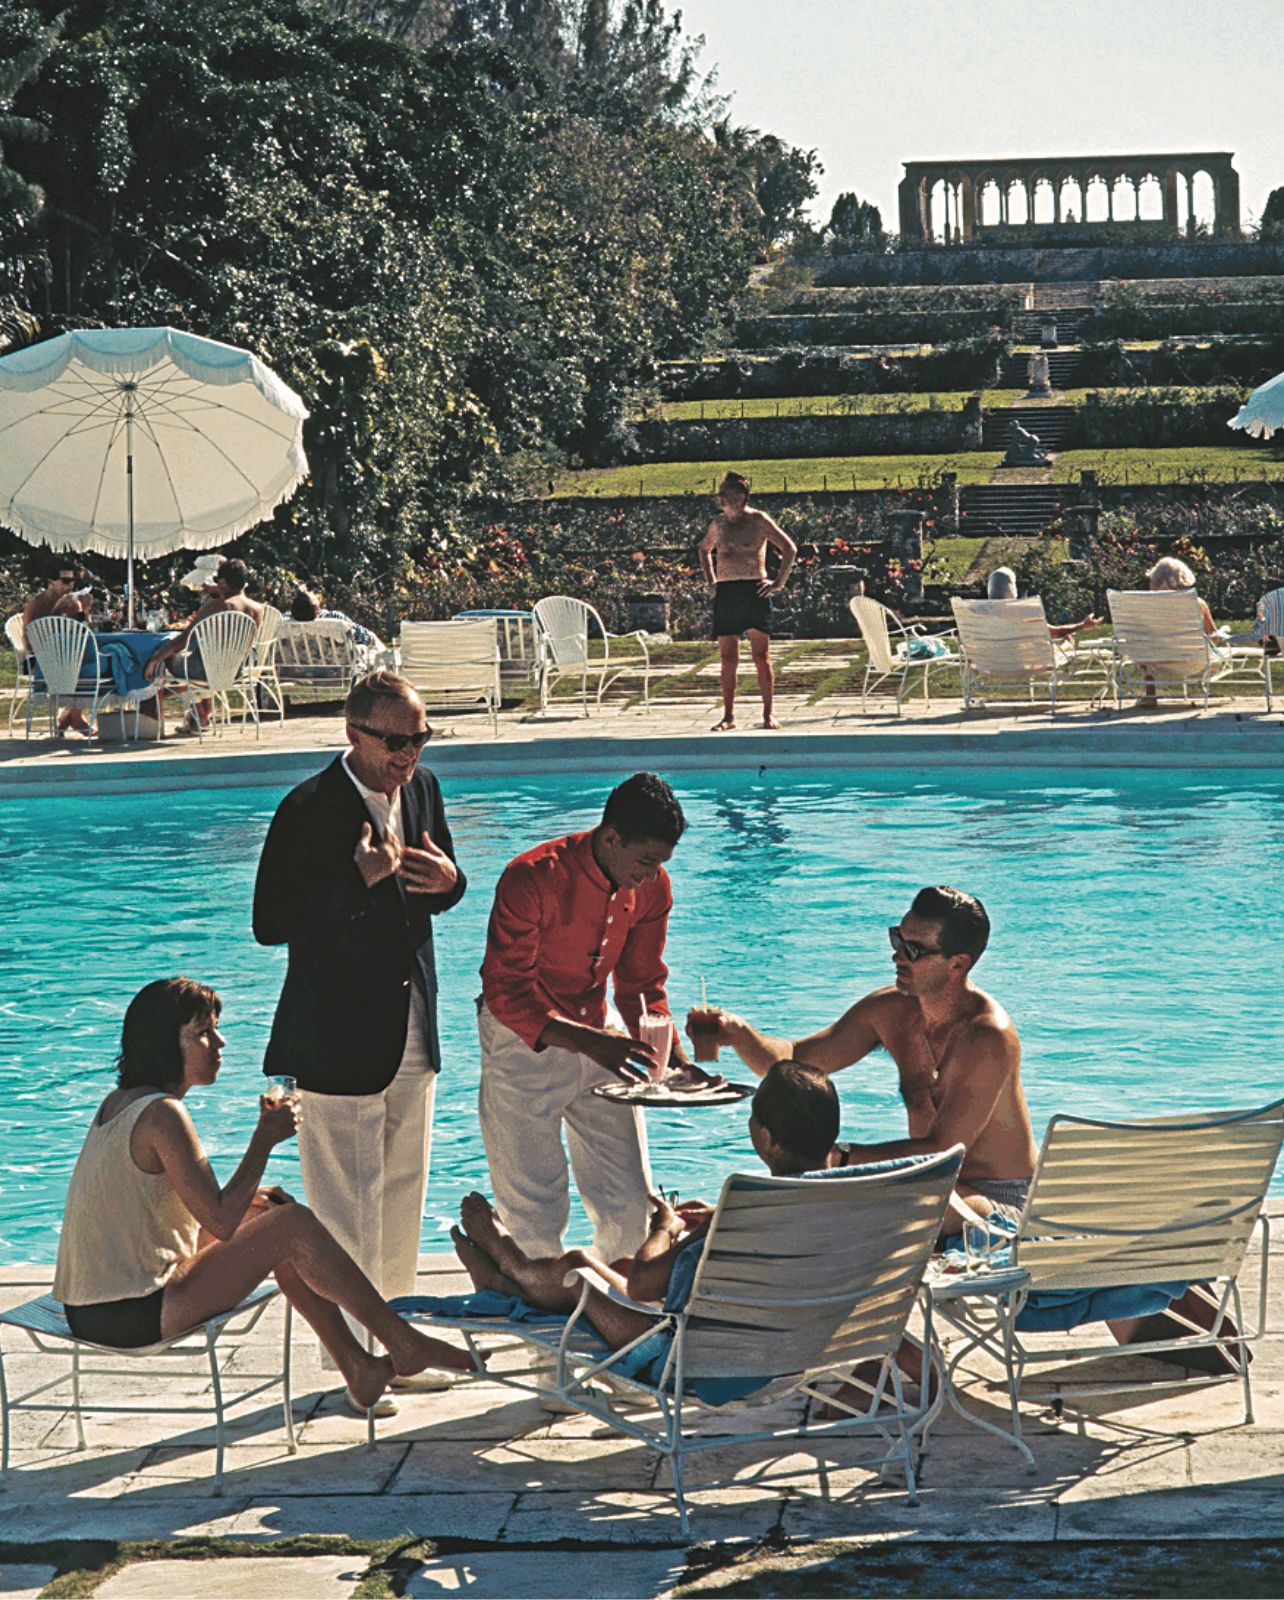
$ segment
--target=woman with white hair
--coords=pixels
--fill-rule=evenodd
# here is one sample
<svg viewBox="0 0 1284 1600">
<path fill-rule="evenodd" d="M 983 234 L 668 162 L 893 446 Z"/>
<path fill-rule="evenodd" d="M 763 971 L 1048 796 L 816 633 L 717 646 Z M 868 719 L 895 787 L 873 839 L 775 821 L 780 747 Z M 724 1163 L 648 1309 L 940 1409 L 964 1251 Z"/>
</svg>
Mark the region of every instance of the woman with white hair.
<svg viewBox="0 0 1284 1600">
<path fill-rule="evenodd" d="M 1150 590 L 1193 590 L 1196 585 L 1196 575 L 1188 564 L 1178 558 L 1169 556 L 1161 558 L 1146 574 Z M 1216 636 L 1216 625 L 1207 604 L 1199 598 L 1204 631 L 1210 638 Z"/>
<path fill-rule="evenodd" d="M 1018 597 L 1016 573 L 1010 567 L 1002 566 L 992 570 L 987 580 L 987 599 L 1001 601 L 1015 601 Z M 1100 624 L 1101 617 L 1090 615 L 1076 624 L 1049 625 L 1049 633 L 1054 640 L 1065 640 Z"/>
</svg>

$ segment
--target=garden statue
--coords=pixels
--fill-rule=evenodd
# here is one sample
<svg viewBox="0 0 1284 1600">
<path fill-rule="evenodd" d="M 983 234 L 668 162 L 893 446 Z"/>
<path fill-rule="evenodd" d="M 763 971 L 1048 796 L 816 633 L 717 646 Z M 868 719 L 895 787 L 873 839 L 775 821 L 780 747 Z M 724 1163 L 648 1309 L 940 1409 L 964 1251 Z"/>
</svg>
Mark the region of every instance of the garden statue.
<svg viewBox="0 0 1284 1600">
<path fill-rule="evenodd" d="M 1028 387 L 1027 392 L 1028 397 L 1037 398 L 1051 397 L 1052 393 L 1048 355 L 1040 352 L 1031 356 L 1028 363 L 1027 378 Z"/>
<path fill-rule="evenodd" d="M 1041 324 L 1040 337 L 1040 344 L 1042 348 L 1058 348 L 1058 334 L 1057 325 L 1053 320 Z"/>
<path fill-rule="evenodd" d="M 1049 455 L 1043 448 L 1037 435 L 1024 428 L 1019 422 L 1013 421 L 1010 425 L 1008 448 L 1004 456 L 1002 465 L 1008 467 L 1044 466 L 1049 464 Z"/>
</svg>

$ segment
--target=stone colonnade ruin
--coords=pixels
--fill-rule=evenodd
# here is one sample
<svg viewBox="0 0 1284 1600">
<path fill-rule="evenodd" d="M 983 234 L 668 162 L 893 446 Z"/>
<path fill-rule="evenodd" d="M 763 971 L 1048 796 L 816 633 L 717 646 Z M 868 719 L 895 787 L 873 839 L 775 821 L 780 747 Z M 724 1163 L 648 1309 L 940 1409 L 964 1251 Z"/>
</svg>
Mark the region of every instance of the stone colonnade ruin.
<svg viewBox="0 0 1284 1600">
<path fill-rule="evenodd" d="M 1187 153 L 906 163 L 899 191 L 899 232 L 905 243 L 965 244 L 996 230 L 1021 229 L 1033 244 L 1052 231 L 1064 243 L 1066 230 L 1106 223 L 1158 223 L 1177 235 L 1193 232 L 1198 222 L 1208 224 L 1217 235 L 1238 236 L 1240 229 L 1239 179 L 1231 153 Z"/>
</svg>

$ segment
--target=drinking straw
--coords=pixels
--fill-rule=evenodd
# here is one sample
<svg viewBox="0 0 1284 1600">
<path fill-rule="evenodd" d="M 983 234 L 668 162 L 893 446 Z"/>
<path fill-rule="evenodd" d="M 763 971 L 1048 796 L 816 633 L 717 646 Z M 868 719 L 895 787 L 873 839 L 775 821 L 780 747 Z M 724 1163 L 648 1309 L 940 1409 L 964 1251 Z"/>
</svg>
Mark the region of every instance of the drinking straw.
<svg viewBox="0 0 1284 1600">
<path fill-rule="evenodd" d="M 708 1007 L 706 981 L 703 975 L 700 980 L 701 984 L 701 1009 L 706 1011 Z"/>
</svg>

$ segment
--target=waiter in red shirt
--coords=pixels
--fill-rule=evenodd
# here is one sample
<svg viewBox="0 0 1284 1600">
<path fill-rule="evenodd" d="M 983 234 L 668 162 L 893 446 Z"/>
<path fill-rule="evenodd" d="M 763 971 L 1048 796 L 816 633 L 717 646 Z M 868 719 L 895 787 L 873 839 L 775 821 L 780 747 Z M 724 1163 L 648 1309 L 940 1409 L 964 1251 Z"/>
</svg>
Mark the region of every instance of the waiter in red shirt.
<svg viewBox="0 0 1284 1600">
<path fill-rule="evenodd" d="M 664 950 L 672 893 L 665 865 L 687 826 L 671 786 L 653 773 L 638 773 L 611 791 L 599 827 L 538 845 L 511 861 L 499 881 L 489 924 L 479 1019 L 482 1061 L 480 1119 L 497 1210 L 521 1249 L 536 1258 L 559 1254 L 570 1209 L 563 1124 L 574 1178 L 595 1230 L 595 1248 L 608 1262 L 636 1252 L 646 1236 L 650 1177 L 641 1111 L 593 1096 L 592 1088 L 615 1078 L 639 1079 L 653 1052 L 635 1037 L 642 1011 L 668 1013 Z M 607 1001 L 607 979 L 614 975 L 614 1008 Z M 685 1061 L 675 1035 L 674 1057 Z"/>
</svg>

